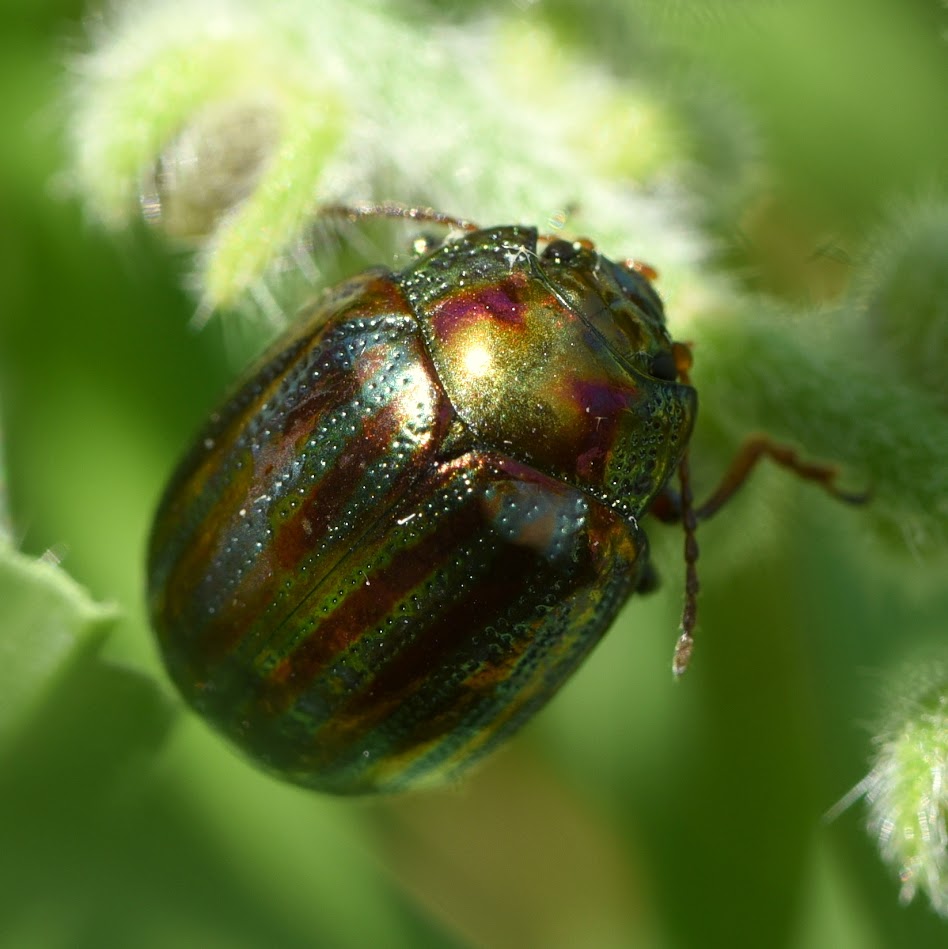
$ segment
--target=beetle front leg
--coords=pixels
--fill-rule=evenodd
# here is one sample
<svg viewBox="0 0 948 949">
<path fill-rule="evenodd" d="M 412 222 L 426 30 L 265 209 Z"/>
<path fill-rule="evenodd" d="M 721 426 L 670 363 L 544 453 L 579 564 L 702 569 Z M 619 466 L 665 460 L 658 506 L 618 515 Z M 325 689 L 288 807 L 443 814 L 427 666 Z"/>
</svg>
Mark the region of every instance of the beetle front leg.
<svg viewBox="0 0 948 949">
<path fill-rule="evenodd" d="M 839 473 L 836 466 L 803 461 L 792 447 L 774 441 L 764 434 L 751 435 L 744 441 L 714 490 L 706 500 L 695 508 L 695 516 L 699 522 L 709 519 L 735 495 L 761 460 L 766 457 L 803 479 L 817 483 L 832 497 L 849 504 L 864 504 L 871 498 L 871 491 L 851 492 L 840 489 L 836 483 Z M 681 495 L 667 484 L 653 501 L 647 513 L 662 523 L 669 524 L 680 523 L 682 515 Z"/>
<path fill-rule="evenodd" d="M 721 508 L 739 489 L 759 462 L 766 457 L 805 480 L 817 483 L 832 497 L 849 504 L 863 504 L 871 497 L 869 491 L 856 493 L 844 491 L 837 484 L 838 470 L 835 466 L 803 461 L 792 447 L 774 441 L 766 435 L 758 434 L 748 437 L 741 446 L 716 488 L 703 504 L 696 507 L 695 514 L 699 521 L 707 520 Z"/>
</svg>

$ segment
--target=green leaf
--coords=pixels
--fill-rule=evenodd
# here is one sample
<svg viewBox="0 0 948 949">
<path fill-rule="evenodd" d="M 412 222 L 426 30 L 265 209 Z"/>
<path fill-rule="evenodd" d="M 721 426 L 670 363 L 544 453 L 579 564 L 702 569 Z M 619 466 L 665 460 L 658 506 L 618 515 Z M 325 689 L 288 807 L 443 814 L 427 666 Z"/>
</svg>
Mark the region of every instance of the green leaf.
<svg viewBox="0 0 948 949">
<path fill-rule="evenodd" d="M 116 615 L 115 608 L 96 604 L 84 590 L 54 563 L 31 558 L 16 551 L 7 538 L 0 538 L 0 703 L 0 749 L 5 748 L 53 691 L 65 672 L 88 645 L 102 637 Z"/>
</svg>

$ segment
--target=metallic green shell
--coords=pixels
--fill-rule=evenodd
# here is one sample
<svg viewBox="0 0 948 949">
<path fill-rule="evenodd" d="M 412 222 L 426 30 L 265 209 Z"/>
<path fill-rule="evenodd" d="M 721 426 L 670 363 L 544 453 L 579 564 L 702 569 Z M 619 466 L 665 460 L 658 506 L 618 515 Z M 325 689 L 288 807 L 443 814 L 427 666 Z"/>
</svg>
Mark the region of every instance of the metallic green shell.
<svg viewBox="0 0 948 949">
<path fill-rule="evenodd" d="M 647 356 L 669 345 L 659 310 L 645 311 L 626 289 L 610 303 L 602 302 L 625 277 L 598 254 L 569 266 L 539 260 L 533 230 L 501 227 L 446 245 L 399 276 L 370 272 L 332 292 L 315 306 L 212 419 L 174 476 L 157 514 L 149 554 L 149 607 L 166 664 L 185 700 L 260 764 L 301 785 L 344 794 L 399 790 L 454 776 L 515 731 L 553 695 L 602 636 L 644 573 L 648 546 L 637 522 L 678 462 L 696 410 L 693 389 L 647 376 Z M 641 334 L 640 348 L 622 354 L 623 341 L 598 327 L 610 305 Z M 579 287 L 590 315 L 572 308 Z"/>
</svg>

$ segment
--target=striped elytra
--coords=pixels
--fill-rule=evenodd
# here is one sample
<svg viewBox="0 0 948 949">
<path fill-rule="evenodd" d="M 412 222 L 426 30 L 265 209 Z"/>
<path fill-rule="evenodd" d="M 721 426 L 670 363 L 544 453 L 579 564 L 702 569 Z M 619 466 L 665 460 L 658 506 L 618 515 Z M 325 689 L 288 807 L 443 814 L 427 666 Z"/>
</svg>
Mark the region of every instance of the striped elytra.
<svg viewBox="0 0 948 949">
<path fill-rule="evenodd" d="M 602 257 L 587 242 L 539 241 L 535 229 L 510 226 L 468 233 L 437 248 L 400 273 L 368 272 L 326 294 L 302 313 L 292 329 L 212 418 L 174 475 L 157 512 L 149 553 L 149 608 L 167 668 L 186 701 L 260 765 L 298 784 L 339 794 L 397 791 L 452 777 L 511 735 L 552 697 L 606 631 L 629 596 L 651 580 L 646 539 L 638 524 L 678 466 L 697 411 L 695 391 L 678 380 L 660 303 L 642 269 Z"/>
</svg>

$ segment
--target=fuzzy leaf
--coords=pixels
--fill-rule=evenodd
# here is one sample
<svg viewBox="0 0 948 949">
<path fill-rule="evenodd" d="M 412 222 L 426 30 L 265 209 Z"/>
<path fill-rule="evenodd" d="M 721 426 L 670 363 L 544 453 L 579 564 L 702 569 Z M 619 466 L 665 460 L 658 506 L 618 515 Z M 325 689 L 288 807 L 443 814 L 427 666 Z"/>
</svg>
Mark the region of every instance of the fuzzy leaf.
<svg viewBox="0 0 948 949">
<path fill-rule="evenodd" d="M 57 681 L 86 645 L 102 636 L 116 615 L 113 608 L 96 604 L 81 587 L 53 563 L 34 559 L 18 552 L 5 540 L 0 540 L 0 697 L 0 748 L 4 747 L 30 719 L 33 712 L 53 690 Z"/>
</svg>

